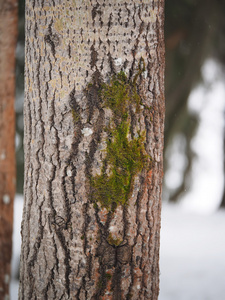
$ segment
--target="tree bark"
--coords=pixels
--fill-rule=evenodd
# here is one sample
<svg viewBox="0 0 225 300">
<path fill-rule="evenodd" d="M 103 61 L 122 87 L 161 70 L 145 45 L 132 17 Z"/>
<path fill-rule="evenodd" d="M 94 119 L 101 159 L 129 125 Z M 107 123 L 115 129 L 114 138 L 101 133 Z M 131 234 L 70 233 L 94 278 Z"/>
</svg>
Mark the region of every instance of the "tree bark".
<svg viewBox="0 0 225 300">
<path fill-rule="evenodd" d="M 223 142 L 224 155 L 223 159 L 224 173 L 225 174 L 225 127 L 224 125 L 224 129 Z M 223 207 L 224 209 L 225 205 L 225 175 L 224 176 L 224 187 L 223 191 L 222 200 L 220 206 L 221 207 Z M 225 116 L 225 111 L 224 114 Z"/>
<path fill-rule="evenodd" d="M 15 95 L 15 51 L 17 39 L 17 1 L 13 0 L 0 1 L 0 299 L 8 299 L 9 295 L 10 269 L 11 262 L 12 244 L 13 214 L 13 204 L 15 192 L 15 125 L 14 101 Z"/>
<path fill-rule="evenodd" d="M 163 149 L 164 113 L 164 44 L 163 29 L 164 1 L 143 0 L 113 1 L 26 1 L 25 98 L 24 112 L 25 124 L 25 197 L 22 228 L 22 242 L 19 299 L 157 299 L 159 290 L 159 246 Z"/>
</svg>

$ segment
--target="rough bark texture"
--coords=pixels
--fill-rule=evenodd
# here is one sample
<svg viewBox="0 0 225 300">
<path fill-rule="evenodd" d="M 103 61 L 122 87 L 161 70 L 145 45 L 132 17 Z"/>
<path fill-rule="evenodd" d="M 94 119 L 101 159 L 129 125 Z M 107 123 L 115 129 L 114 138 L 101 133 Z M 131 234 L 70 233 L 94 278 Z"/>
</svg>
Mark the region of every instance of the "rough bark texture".
<svg viewBox="0 0 225 300">
<path fill-rule="evenodd" d="M 15 87 L 15 50 L 17 38 L 17 1 L 13 0 L 0 0 L 0 299 L 8 299 L 9 295 L 10 269 L 12 246 L 13 213 L 13 203 L 15 191 L 15 149 L 14 145 L 15 135 L 15 116 L 14 109 Z"/>
<path fill-rule="evenodd" d="M 86 1 L 29 1 L 26 5 L 26 50 L 25 105 L 24 109 L 25 121 L 25 198 L 22 229 L 22 245 L 19 299 L 157 299 L 159 290 L 159 247 L 163 146 L 164 102 L 164 78 L 163 1 L 146 0 L 110 1 L 98 0 Z M 95 192 L 90 185 L 90 178 L 95 178 L 100 174 L 107 156 L 107 145 L 116 138 L 110 136 L 106 128 L 119 121 L 113 119 L 112 110 L 104 104 L 99 94 L 103 81 L 108 83 L 111 77 L 123 69 L 129 83 L 134 86 L 141 98 L 140 110 L 135 111 L 135 104 L 130 104 L 126 116 L 130 126 L 128 139 L 133 142 L 140 132 L 144 133 L 144 146 L 149 158 L 152 162 L 151 168 L 143 168 L 133 179 L 128 199 L 125 204 L 110 207 L 95 201 Z M 105 174 L 110 177 L 110 164 Z M 140 65 L 140 61 L 145 65 L 145 70 Z"/>
</svg>

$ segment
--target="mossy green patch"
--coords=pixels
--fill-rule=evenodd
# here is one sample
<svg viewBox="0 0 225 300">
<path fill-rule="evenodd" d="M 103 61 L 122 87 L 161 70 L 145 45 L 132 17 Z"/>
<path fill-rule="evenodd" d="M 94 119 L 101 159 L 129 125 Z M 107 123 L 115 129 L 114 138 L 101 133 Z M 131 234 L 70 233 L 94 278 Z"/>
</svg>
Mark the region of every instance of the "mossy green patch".
<svg viewBox="0 0 225 300">
<path fill-rule="evenodd" d="M 105 276 L 107 281 L 111 280 L 112 276 L 111 274 L 106 272 Z"/>
<path fill-rule="evenodd" d="M 113 246 L 118 246 L 122 243 L 122 239 L 117 238 L 113 238 L 112 234 L 109 234 L 108 238 L 107 239 L 108 243 Z"/>
<path fill-rule="evenodd" d="M 133 83 L 128 81 L 127 77 L 123 71 L 122 71 L 115 75 L 114 75 L 109 84 L 103 83 L 101 89 L 101 96 L 103 100 L 105 106 L 109 108 L 113 111 L 114 115 L 114 120 L 117 118 L 127 119 L 128 115 L 128 108 L 131 103 L 136 104 L 136 109 L 139 110 L 140 106 L 140 101 L 141 101 L 140 97 L 137 92 L 137 90 Z"/>
<path fill-rule="evenodd" d="M 76 111 L 75 109 L 72 109 L 72 114 L 73 120 L 76 125 L 77 121 L 78 123 L 80 119 L 80 116 Z"/>
<path fill-rule="evenodd" d="M 98 206 L 96 202 L 93 204 L 94 209 L 98 209 Z"/>
<path fill-rule="evenodd" d="M 100 95 L 103 107 L 110 108 L 113 114 L 111 122 L 105 129 L 108 135 L 106 154 L 100 175 L 92 176 L 90 178 L 90 183 L 93 202 L 99 202 L 101 206 L 111 210 L 115 209 L 119 204 L 124 206 L 127 202 L 132 191 L 135 176 L 145 168 L 149 167 L 150 158 L 147 154 L 144 147 L 145 137 L 145 132 L 138 132 L 135 137 L 131 137 L 131 123 L 130 110 L 131 106 L 135 109 L 136 113 L 140 112 L 140 106 L 141 100 L 136 87 L 133 83 L 128 80 L 124 72 L 121 72 L 116 75 L 114 75 L 108 84 L 104 83 L 101 86 L 100 91 Z"/>
<path fill-rule="evenodd" d="M 80 116 L 73 107 L 72 110 L 73 121 L 75 124 L 80 121 Z"/>
</svg>

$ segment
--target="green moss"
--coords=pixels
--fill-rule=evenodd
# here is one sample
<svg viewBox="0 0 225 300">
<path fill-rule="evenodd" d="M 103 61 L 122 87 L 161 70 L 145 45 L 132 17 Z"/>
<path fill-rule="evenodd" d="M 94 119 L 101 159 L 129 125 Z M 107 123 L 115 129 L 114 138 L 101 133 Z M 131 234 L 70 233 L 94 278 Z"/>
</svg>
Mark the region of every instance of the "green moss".
<svg viewBox="0 0 225 300">
<path fill-rule="evenodd" d="M 97 288 L 100 289 L 103 287 L 103 284 L 102 280 L 99 280 L 97 283 Z"/>
<path fill-rule="evenodd" d="M 78 114 L 75 109 L 72 109 L 72 115 L 74 123 L 75 123 L 79 122 L 80 118 L 79 112 Z"/>
<path fill-rule="evenodd" d="M 128 118 L 128 107 L 130 103 L 132 103 L 136 104 L 136 109 L 139 110 L 140 104 L 141 99 L 137 92 L 136 87 L 132 85 L 134 84 L 129 82 L 124 72 L 122 71 L 115 75 L 114 75 L 109 84 L 102 84 L 101 93 L 101 95 L 104 105 L 112 110 L 114 114 L 114 121 L 117 117 L 118 118 L 122 119 L 121 121 Z"/>
<path fill-rule="evenodd" d="M 115 209 L 119 204 L 124 205 L 126 204 L 132 191 L 135 175 L 142 171 L 143 168 L 148 168 L 150 159 L 146 152 L 144 147 L 145 137 L 145 132 L 139 132 L 137 137 L 129 138 L 131 125 L 130 108 L 131 106 L 135 107 L 136 113 L 140 112 L 140 106 L 141 100 L 138 94 L 136 86 L 133 81 L 129 82 L 124 72 L 121 72 L 116 75 L 114 75 L 108 84 L 104 83 L 101 86 L 100 95 L 103 107 L 111 109 L 113 116 L 110 124 L 105 130 L 108 135 L 106 155 L 100 175 L 92 176 L 90 178 L 90 183 L 92 194 L 92 198 L 95 203 L 99 202 L 101 206 L 111 210 Z M 115 245 L 114 241 L 111 243 Z"/>
<path fill-rule="evenodd" d="M 121 244 L 122 240 L 123 239 L 117 239 L 113 238 L 111 234 L 110 233 L 107 239 L 108 243 L 113 246 L 119 246 Z"/>
<path fill-rule="evenodd" d="M 84 240 L 84 235 L 82 235 L 81 238 L 81 240 Z"/>
<path fill-rule="evenodd" d="M 110 281 L 112 277 L 113 276 L 109 273 L 106 273 L 105 276 L 107 281 Z"/>
<path fill-rule="evenodd" d="M 96 202 L 93 204 L 94 209 L 98 209 L 98 206 Z"/>
<path fill-rule="evenodd" d="M 129 293 L 127 295 L 127 299 L 132 299 L 133 294 Z"/>
</svg>

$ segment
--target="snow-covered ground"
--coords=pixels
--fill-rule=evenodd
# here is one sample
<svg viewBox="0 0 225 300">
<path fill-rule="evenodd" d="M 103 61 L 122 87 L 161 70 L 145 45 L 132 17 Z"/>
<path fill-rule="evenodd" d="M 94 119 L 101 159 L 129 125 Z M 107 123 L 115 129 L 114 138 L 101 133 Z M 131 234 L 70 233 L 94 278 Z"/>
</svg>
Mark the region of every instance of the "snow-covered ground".
<svg viewBox="0 0 225 300">
<path fill-rule="evenodd" d="M 14 202 L 14 214 L 13 235 L 13 253 L 11 267 L 11 275 L 10 296 L 11 300 L 17 300 L 18 298 L 18 291 L 19 283 L 18 279 L 19 273 L 19 261 L 20 255 L 21 241 L 21 237 L 20 233 L 22 217 L 23 203 L 23 196 L 21 195 L 16 195 Z"/>
<path fill-rule="evenodd" d="M 161 269 L 160 292 L 159 300 L 221 300 L 225 299 L 225 210 L 220 210 L 210 215 L 196 214 L 192 212 L 186 212 L 181 206 L 164 204 L 162 212 L 161 245 L 160 262 Z M 20 245 L 20 226 L 22 214 L 22 196 L 17 196 L 15 201 L 13 247 L 12 273 L 11 296 L 11 300 L 17 300 L 18 286 L 18 281 L 14 279 L 18 272 Z"/>
<path fill-rule="evenodd" d="M 160 258 L 161 273 L 160 288 L 160 293 L 159 300 L 221 300 L 225 299 L 225 210 L 220 210 L 210 215 L 197 214 L 192 212 L 188 212 L 181 207 L 183 206 L 164 205 L 162 212 L 161 245 Z"/>
</svg>

